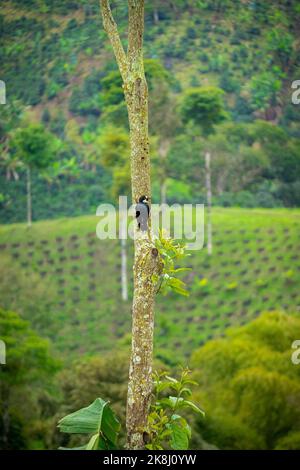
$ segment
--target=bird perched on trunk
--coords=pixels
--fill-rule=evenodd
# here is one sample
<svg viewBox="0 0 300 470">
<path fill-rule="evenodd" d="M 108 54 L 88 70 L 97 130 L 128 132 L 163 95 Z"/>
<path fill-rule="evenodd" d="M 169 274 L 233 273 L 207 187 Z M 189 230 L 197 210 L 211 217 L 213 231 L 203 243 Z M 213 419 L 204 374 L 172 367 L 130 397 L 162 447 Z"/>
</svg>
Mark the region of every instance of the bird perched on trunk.
<svg viewBox="0 0 300 470">
<path fill-rule="evenodd" d="M 144 195 L 140 197 L 135 209 L 136 211 L 136 217 L 138 225 L 138 228 L 142 231 L 147 231 L 148 227 L 148 222 L 150 211 L 149 200 L 147 196 Z"/>
</svg>

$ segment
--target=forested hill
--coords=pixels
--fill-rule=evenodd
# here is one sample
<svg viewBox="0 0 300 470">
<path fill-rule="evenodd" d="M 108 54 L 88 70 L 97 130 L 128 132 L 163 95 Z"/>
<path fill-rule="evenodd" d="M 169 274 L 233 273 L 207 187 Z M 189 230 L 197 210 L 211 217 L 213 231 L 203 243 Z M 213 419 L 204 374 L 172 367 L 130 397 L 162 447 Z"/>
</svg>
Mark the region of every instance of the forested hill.
<svg viewBox="0 0 300 470">
<path fill-rule="evenodd" d="M 298 1 L 246 1 L 232 0 L 200 1 L 167 0 L 163 1 L 146 1 L 145 57 L 160 59 L 165 66 L 175 77 L 175 91 L 180 92 L 184 87 L 201 85 L 206 83 L 219 85 L 227 93 L 228 107 L 237 120 L 249 120 L 255 115 L 289 124 L 291 110 L 290 101 L 291 90 L 287 85 L 299 77 L 299 61 L 300 7 Z M 98 0 L 59 1 L 55 0 L 2 1 L 0 21 L 3 46 L 1 50 L 2 78 L 6 83 L 9 97 L 19 98 L 25 104 L 37 107 L 38 114 L 60 103 L 60 113 L 52 118 L 68 119 L 74 117 L 88 119 L 101 113 L 103 106 L 97 99 L 100 89 L 99 78 L 115 66 L 110 47 L 102 27 Z M 121 31 L 126 31 L 126 1 L 119 0 L 111 3 L 116 6 L 115 13 Z M 89 102 L 80 107 L 80 98 L 87 98 Z"/>
<path fill-rule="evenodd" d="M 77 209 L 66 207 L 61 197 L 56 200 L 57 187 L 51 196 L 58 215 L 70 215 L 91 211 L 91 201 L 110 198 L 111 174 L 101 166 L 101 159 L 95 150 L 96 137 L 107 124 L 126 128 L 126 112 L 122 99 L 122 90 L 111 49 L 102 25 L 98 0 L 31 0 L 13 1 L 1 1 L 0 24 L 2 45 L 1 52 L 1 79 L 6 82 L 8 104 L 5 112 L 9 113 L 9 106 L 31 106 L 26 111 L 31 120 L 40 121 L 65 144 L 59 156 L 63 168 L 68 169 L 57 176 L 61 179 L 68 175 L 70 186 L 64 200 L 72 199 Z M 149 60 L 146 69 L 149 79 L 167 80 L 174 101 L 179 102 L 182 94 L 187 88 L 209 85 L 220 87 L 224 91 L 229 120 L 241 123 L 250 123 L 260 118 L 277 125 L 290 138 L 295 139 L 300 137 L 300 108 L 291 103 L 291 82 L 300 77 L 299 58 L 300 6 L 298 1 L 198 0 L 146 1 L 145 55 Z M 231 191 L 226 186 L 218 191 L 216 203 L 226 205 L 294 206 L 300 204 L 299 189 L 299 156 L 290 140 L 288 155 L 288 168 L 275 169 L 271 176 L 269 169 L 263 168 L 263 180 L 253 181 Z M 3 190 L 0 200 L 2 221 L 21 220 L 24 192 L 23 182 L 6 184 L 7 169 L 2 166 Z M 45 210 L 44 192 L 52 190 L 38 178 L 35 185 L 36 210 L 34 218 L 52 217 L 53 213 Z M 170 181 L 170 199 L 176 199 L 177 194 L 186 199 L 193 199 L 194 192 L 185 180 L 181 182 L 180 173 L 170 175 L 177 183 Z M 119 0 L 111 3 L 125 43 L 127 18 L 126 1 Z M 3 134 L 8 127 L 16 127 L 18 123 L 16 116 L 9 124 L 1 122 L 1 141 L 5 140 Z M 155 100 L 158 88 L 150 84 L 150 97 Z M 178 142 L 173 151 L 175 161 L 182 148 Z M 17 197 L 13 208 L 10 194 L 12 185 Z M 87 186 L 93 189 L 82 198 L 82 188 Z M 260 200 L 251 199 L 251 194 L 264 193 Z M 54 171 L 51 184 L 56 184 Z M 242 193 L 239 197 L 233 196 L 237 191 Z M 82 170 L 91 170 L 88 176 Z M 294 176 L 286 178 L 286 172 Z M 152 133 L 158 133 L 153 126 Z M 43 207 L 38 206 L 43 199 Z"/>
</svg>

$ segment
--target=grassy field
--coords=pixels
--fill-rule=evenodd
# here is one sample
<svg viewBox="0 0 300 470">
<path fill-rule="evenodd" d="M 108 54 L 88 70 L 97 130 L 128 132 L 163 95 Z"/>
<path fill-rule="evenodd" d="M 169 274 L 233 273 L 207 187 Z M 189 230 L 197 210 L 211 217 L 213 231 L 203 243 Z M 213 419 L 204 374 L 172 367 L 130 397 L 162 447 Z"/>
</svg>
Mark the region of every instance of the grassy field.
<svg viewBox="0 0 300 470">
<path fill-rule="evenodd" d="M 30 230 L 23 224 L 6 225 L 0 226 L 0 295 L 3 306 L 17 311 L 30 320 L 38 331 L 52 340 L 55 350 L 67 360 L 79 355 L 111 350 L 130 342 L 131 300 L 122 303 L 120 284 L 120 246 L 118 241 L 99 241 L 94 233 L 98 220 L 96 216 L 82 217 L 35 223 Z M 211 257 L 207 255 L 205 247 L 199 251 L 192 251 L 187 263 L 192 269 L 185 276 L 191 295 L 186 299 L 172 293 L 158 297 L 156 311 L 156 356 L 172 364 L 185 361 L 193 349 L 213 337 L 222 335 L 225 329 L 231 326 L 245 323 L 267 310 L 282 309 L 300 315 L 300 294 L 299 290 L 300 270 L 299 254 L 300 210 L 239 209 L 214 209 L 213 215 L 214 237 L 214 251 Z M 131 282 L 132 245 L 130 241 L 129 256 L 129 273 Z"/>
</svg>

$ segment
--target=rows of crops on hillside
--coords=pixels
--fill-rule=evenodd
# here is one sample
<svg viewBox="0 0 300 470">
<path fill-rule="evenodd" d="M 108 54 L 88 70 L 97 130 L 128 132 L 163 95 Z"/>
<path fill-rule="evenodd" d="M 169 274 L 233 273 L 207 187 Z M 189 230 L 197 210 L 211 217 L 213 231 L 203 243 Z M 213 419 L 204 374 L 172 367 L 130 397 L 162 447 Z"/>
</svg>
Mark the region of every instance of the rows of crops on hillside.
<svg viewBox="0 0 300 470">
<path fill-rule="evenodd" d="M 300 223 L 297 212 L 288 220 L 284 212 L 234 211 L 216 210 L 214 229 L 214 249 L 212 257 L 207 255 L 206 245 L 202 250 L 192 252 L 186 263 L 191 270 L 184 276 L 190 293 L 188 299 L 169 295 L 159 298 L 157 304 L 157 340 L 158 354 L 171 361 L 174 347 L 183 360 L 196 347 L 215 337 L 222 336 L 227 327 L 246 323 L 258 316 L 264 311 L 279 309 L 294 311 L 300 307 L 300 301 L 298 285 L 300 277 L 299 244 L 298 238 Z M 49 293 L 49 298 L 45 300 L 45 315 L 50 317 L 50 333 L 56 348 L 61 351 L 92 353 L 98 349 L 107 350 L 116 341 L 128 342 L 130 327 L 130 298 L 128 302 L 121 302 L 120 273 L 120 244 L 113 240 L 100 241 L 92 229 L 93 218 L 82 218 L 70 220 L 63 235 L 55 231 L 60 222 L 42 222 L 31 232 L 26 232 L 23 227 L 17 225 L 12 229 L 2 229 L 0 236 L 2 254 L 9 256 L 14 270 L 20 270 L 27 276 L 35 274 Z M 129 241 L 129 254 L 132 259 L 132 247 Z M 42 328 L 42 334 L 50 334 L 46 330 Z M 47 226 L 50 236 L 46 238 Z M 132 283 L 130 268 L 128 274 Z M 21 235 L 26 237 L 19 242 Z"/>
</svg>

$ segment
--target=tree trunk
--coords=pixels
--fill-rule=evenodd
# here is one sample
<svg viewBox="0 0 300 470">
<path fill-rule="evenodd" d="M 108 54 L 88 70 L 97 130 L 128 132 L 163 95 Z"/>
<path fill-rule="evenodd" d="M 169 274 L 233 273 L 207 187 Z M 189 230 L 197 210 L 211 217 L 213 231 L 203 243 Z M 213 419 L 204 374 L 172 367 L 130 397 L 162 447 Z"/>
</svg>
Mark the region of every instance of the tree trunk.
<svg viewBox="0 0 300 470">
<path fill-rule="evenodd" d="M 167 162 L 167 158 L 170 146 L 170 142 L 169 139 L 164 138 L 166 139 L 162 139 L 159 145 L 158 152 L 160 157 L 159 161 L 160 171 L 159 169 L 161 188 L 161 204 L 166 204 L 167 200 L 167 168 L 166 170 Z"/>
<path fill-rule="evenodd" d="M 123 301 L 128 301 L 128 290 L 127 267 L 127 239 L 126 241 L 127 235 L 127 211 L 120 208 L 119 216 L 120 220 L 119 235 L 121 239 L 121 292 Z"/>
<path fill-rule="evenodd" d="M 130 365 L 127 404 L 127 416 L 126 420 L 128 443 L 128 447 L 132 449 L 144 448 L 144 436 L 147 432 L 147 420 L 151 398 L 152 388 L 152 359 L 153 343 L 155 287 L 152 280 L 153 274 L 157 273 L 159 264 L 158 253 L 151 240 L 148 236 L 146 237 L 135 237 L 134 276 L 134 293 L 132 313 L 133 317 L 132 330 L 132 349 Z M 137 202 L 142 195 L 146 195 L 151 199 L 150 170 L 148 128 L 148 90 L 142 67 L 138 76 L 134 73 L 133 80 L 127 88 L 126 97 L 129 115 L 131 148 L 131 163 L 132 195 L 133 201 Z"/>
<path fill-rule="evenodd" d="M 210 161 L 211 157 L 210 152 L 206 152 L 205 155 L 205 169 L 206 179 L 207 201 L 207 244 L 208 254 L 211 255 L 212 253 L 213 246 L 212 245 L 212 232 L 211 213 L 212 199 L 211 182 Z"/>
<path fill-rule="evenodd" d="M 127 271 L 127 256 L 126 239 L 121 239 L 121 282 L 122 300 L 127 302 L 128 298 L 128 292 Z"/>
<path fill-rule="evenodd" d="M 31 187 L 31 171 L 30 167 L 27 167 L 27 226 L 30 227 L 31 227 L 32 223 L 32 206 Z"/>
<path fill-rule="evenodd" d="M 151 236 L 151 229 L 142 236 L 136 224 L 134 246 L 135 250 L 134 259 L 134 291 L 132 311 L 132 349 L 130 362 L 127 404 L 126 424 L 127 432 L 127 448 L 132 449 L 142 449 L 145 445 L 144 439 L 147 434 L 147 423 L 152 391 L 152 361 L 153 343 L 155 286 L 152 280 L 153 274 L 158 274 L 160 269 L 159 255 Z M 123 87 L 128 111 L 130 130 L 132 199 L 135 204 L 141 196 L 146 195 L 151 203 L 150 164 L 148 126 L 148 90 L 144 72 L 143 55 L 144 9 L 144 0 L 128 0 L 128 49 L 126 54 L 123 48 L 108 0 L 101 0 L 103 23 L 112 45 L 123 81 Z"/>
<path fill-rule="evenodd" d="M 167 181 L 165 178 L 161 183 L 161 204 L 166 204 L 167 202 Z"/>
<path fill-rule="evenodd" d="M 153 17 L 154 23 L 157 24 L 159 23 L 159 16 L 157 6 L 154 6 Z"/>
</svg>

